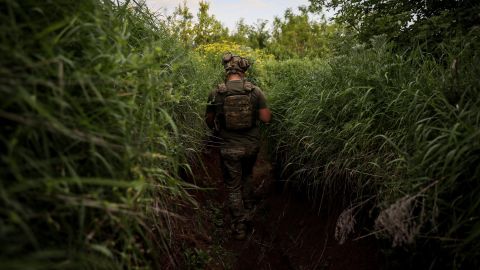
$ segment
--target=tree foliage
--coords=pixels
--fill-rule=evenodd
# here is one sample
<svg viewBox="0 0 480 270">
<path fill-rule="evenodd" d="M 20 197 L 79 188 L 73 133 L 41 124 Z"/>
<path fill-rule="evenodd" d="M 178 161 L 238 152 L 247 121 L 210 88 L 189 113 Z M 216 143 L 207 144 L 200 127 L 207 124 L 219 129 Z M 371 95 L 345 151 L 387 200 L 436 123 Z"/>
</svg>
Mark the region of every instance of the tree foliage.
<svg viewBox="0 0 480 270">
<path fill-rule="evenodd" d="M 177 7 L 172 15 L 168 19 L 172 33 L 178 36 L 183 43 L 188 46 L 196 46 L 210 43 L 219 42 L 228 38 L 228 28 L 224 27 L 221 22 L 216 19 L 214 15 L 209 14 L 210 4 L 205 1 L 199 1 L 199 9 L 195 18 L 193 15 L 187 5 L 186 1 L 185 1 Z"/>
<path fill-rule="evenodd" d="M 385 35 L 391 40 L 404 47 L 416 43 L 426 46 L 440 43 L 448 38 L 467 34 L 473 28 L 479 26 L 480 18 L 479 12 L 480 8 L 478 1 L 470 0 L 441 0 L 437 1 L 429 0 L 370 0 L 364 1 L 356 0 L 352 1 L 342 0 L 310 0 L 310 9 L 314 11 L 321 11 L 325 9 L 331 9 L 336 10 L 335 21 L 345 25 L 356 32 L 360 41 L 367 42 L 375 35 Z"/>
<path fill-rule="evenodd" d="M 299 7 L 300 14 L 296 14 L 290 9 L 286 10 L 282 18 L 276 17 L 273 23 L 272 39 L 268 48 L 270 52 L 274 54 L 281 59 L 297 57 L 323 57 L 329 54 L 330 50 L 329 45 L 329 41 L 337 25 L 327 25 L 326 20 L 312 20 L 311 15 L 305 7 Z"/>
<path fill-rule="evenodd" d="M 259 19 L 255 24 L 251 25 L 246 24 L 244 19 L 242 17 L 237 23 L 233 33 L 230 37 L 230 40 L 236 43 L 243 44 L 252 48 L 257 49 L 265 49 L 268 45 L 270 40 L 271 34 L 268 29 L 268 21 L 266 20 Z"/>
<path fill-rule="evenodd" d="M 210 5 L 207 1 L 199 1 L 200 8 L 197 14 L 197 18 L 198 22 L 194 27 L 194 43 L 197 45 L 211 43 L 220 41 L 228 35 L 228 29 L 223 26 L 214 16 L 208 13 Z"/>
<path fill-rule="evenodd" d="M 190 11 L 187 5 L 186 1 L 184 1 L 183 4 L 179 4 L 174 11 L 173 15 L 170 19 L 171 25 L 173 32 L 178 34 L 181 40 L 185 44 L 190 44 L 193 42 L 194 32 L 194 24 L 193 20 L 194 16 Z"/>
<path fill-rule="evenodd" d="M 299 14 L 290 9 L 286 10 L 283 17 L 276 17 L 273 22 L 273 28 L 270 28 L 269 21 L 261 19 L 252 24 L 247 24 L 243 18 L 239 20 L 231 33 L 213 15 L 209 14 L 210 3 L 202 1 L 195 18 L 187 6 L 186 2 L 176 8 L 169 20 L 171 31 L 187 46 L 198 46 L 215 43 L 221 43 L 226 41 L 256 49 L 264 50 L 269 54 L 275 55 L 277 59 L 312 57 L 325 57 L 338 48 L 337 44 L 341 44 L 344 40 L 345 34 L 345 28 L 339 24 L 326 22 L 324 18 L 318 19 L 305 7 L 299 7 Z"/>
</svg>

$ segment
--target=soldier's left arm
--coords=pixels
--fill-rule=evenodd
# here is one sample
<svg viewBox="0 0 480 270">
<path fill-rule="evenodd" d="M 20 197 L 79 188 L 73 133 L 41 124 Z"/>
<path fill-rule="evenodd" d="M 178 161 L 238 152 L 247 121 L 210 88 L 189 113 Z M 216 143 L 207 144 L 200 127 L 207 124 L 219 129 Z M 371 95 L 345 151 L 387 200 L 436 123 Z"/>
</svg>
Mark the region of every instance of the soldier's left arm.
<svg viewBox="0 0 480 270">
<path fill-rule="evenodd" d="M 259 119 L 264 123 L 268 124 L 271 120 L 271 112 L 267 106 L 266 98 L 265 97 L 262 91 L 258 88 L 257 89 L 257 97 L 258 115 Z"/>
</svg>

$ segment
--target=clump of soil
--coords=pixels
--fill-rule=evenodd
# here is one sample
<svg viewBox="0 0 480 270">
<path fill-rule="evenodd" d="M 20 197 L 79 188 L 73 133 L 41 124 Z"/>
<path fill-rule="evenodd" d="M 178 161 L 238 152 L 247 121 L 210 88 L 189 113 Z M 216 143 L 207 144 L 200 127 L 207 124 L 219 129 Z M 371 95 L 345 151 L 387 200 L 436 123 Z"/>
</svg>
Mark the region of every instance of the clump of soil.
<svg viewBox="0 0 480 270">
<path fill-rule="evenodd" d="M 192 219 L 198 228 L 193 235 L 183 251 L 186 262 L 186 268 L 193 269 L 325 269 L 335 270 L 346 269 L 352 270 L 373 269 L 379 269 L 380 254 L 374 238 L 361 238 L 357 240 L 346 240 L 344 244 L 339 244 L 334 238 L 336 220 L 341 210 L 333 211 L 320 211 L 302 195 L 286 189 L 274 179 L 274 170 L 263 149 L 259 155 L 254 171 L 254 180 L 258 202 L 255 208 L 252 223 L 252 228 L 245 241 L 231 239 L 230 221 L 227 207 L 225 203 L 226 194 L 220 169 L 219 153 L 216 149 L 210 148 L 202 155 L 205 171 L 199 166 L 194 169 L 194 182 L 198 185 L 208 189 L 204 191 L 196 191 L 192 194 L 199 203 L 198 209 L 191 213 Z"/>
</svg>

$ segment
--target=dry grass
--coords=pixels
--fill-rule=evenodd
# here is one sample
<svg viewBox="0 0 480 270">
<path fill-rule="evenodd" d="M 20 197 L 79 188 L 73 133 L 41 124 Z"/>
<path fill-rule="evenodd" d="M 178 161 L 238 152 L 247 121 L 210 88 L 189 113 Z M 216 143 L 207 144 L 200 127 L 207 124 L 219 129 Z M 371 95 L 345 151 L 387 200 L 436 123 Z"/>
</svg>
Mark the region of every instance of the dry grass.
<svg viewBox="0 0 480 270">
<path fill-rule="evenodd" d="M 337 220 L 335 231 L 335 238 L 339 243 L 340 244 L 344 244 L 345 242 L 352 233 L 354 233 L 356 220 L 355 219 L 353 211 L 354 211 L 354 208 L 350 208 L 345 210 L 340 214 L 340 215 Z"/>
<path fill-rule="evenodd" d="M 375 221 L 375 229 L 378 230 L 378 234 L 387 236 L 391 239 L 393 247 L 414 243 L 416 237 L 420 231 L 422 224 L 418 222 L 414 213 L 415 207 L 415 201 L 416 197 L 409 196 L 405 196 L 381 212 Z"/>
</svg>

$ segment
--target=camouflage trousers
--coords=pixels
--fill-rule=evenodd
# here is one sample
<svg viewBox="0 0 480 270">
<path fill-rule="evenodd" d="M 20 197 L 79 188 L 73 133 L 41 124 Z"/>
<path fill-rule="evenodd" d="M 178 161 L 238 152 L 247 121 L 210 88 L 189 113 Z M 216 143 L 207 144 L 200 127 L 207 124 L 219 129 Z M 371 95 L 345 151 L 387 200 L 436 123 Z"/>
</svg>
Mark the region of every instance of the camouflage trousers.
<svg viewBox="0 0 480 270">
<path fill-rule="evenodd" d="M 224 176 L 224 180 L 228 193 L 228 205 L 233 219 L 233 223 L 241 223 L 247 221 L 248 217 L 247 209 L 248 211 L 252 203 L 254 189 L 252 185 L 253 177 L 253 168 L 256 161 L 259 147 L 247 147 L 225 148 L 221 148 L 222 169 Z"/>
</svg>

